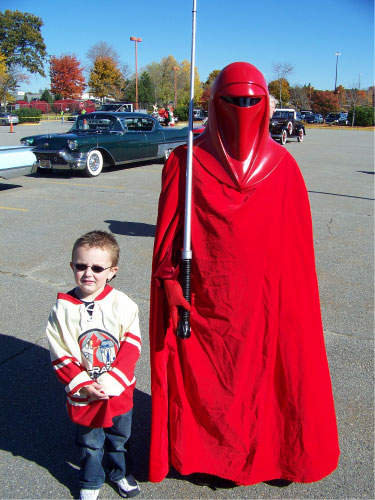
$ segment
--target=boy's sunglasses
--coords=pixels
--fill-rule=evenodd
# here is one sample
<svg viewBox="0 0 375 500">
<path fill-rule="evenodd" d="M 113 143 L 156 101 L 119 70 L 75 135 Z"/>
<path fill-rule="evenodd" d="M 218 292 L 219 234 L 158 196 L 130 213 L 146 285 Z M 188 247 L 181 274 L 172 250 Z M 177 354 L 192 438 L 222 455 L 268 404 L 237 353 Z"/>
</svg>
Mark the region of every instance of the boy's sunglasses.
<svg viewBox="0 0 375 500">
<path fill-rule="evenodd" d="M 97 274 L 102 273 L 104 270 L 109 269 L 113 266 L 106 267 L 108 268 L 104 268 L 101 266 L 97 265 L 89 266 L 84 264 L 78 263 L 72 263 L 72 264 L 76 271 L 84 271 L 88 268 L 91 268 L 92 272 L 93 272 Z"/>
</svg>

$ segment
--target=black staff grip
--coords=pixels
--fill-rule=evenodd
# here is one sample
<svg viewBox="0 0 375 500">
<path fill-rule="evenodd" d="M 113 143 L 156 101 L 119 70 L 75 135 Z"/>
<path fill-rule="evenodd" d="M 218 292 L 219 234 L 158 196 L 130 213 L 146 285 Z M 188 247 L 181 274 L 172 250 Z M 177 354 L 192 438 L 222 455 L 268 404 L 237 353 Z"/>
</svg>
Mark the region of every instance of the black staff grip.
<svg viewBox="0 0 375 500">
<path fill-rule="evenodd" d="M 190 304 L 191 300 L 191 259 L 182 259 L 180 264 L 181 274 L 181 285 L 184 297 Z M 181 339 L 186 339 L 191 336 L 190 323 L 190 312 L 185 309 L 181 306 L 179 306 L 179 321 L 177 331 L 177 337 Z"/>
</svg>

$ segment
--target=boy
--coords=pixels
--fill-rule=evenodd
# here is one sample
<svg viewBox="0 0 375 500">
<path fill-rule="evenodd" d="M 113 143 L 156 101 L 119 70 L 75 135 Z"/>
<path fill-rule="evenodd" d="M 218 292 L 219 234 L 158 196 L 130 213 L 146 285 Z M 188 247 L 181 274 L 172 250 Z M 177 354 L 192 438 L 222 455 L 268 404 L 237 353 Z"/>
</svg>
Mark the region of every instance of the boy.
<svg viewBox="0 0 375 500">
<path fill-rule="evenodd" d="M 133 394 L 135 385 L 134 368 L 140 354 L 141 346 L 137 305 L 125 294 L 107 285 L 115 276 L 118 270 L 119 248 L 117 241 L 111 234 L 103 231 L 93 231 L 84 235 L 76 241 L 73 248 L 71 265 L 77 287 L 67 293 L 60 293 L 48 319 L 47 334 L 52 364 L 58 378 L 66 386 L 68 415 L 77 425 L 76 443 L 80 451 L 81 459 L 80 482 L 80 500 L 96 500 L 106 477 L 101 461 L 105 450 L 109 470 L 108 477 L 118 488 L 119 494 L 124 497 L 133 497 L 140 492 L 137 482 L 127 470 L 125 460 L 126 445 L 131 433 Z"/>
</svg>

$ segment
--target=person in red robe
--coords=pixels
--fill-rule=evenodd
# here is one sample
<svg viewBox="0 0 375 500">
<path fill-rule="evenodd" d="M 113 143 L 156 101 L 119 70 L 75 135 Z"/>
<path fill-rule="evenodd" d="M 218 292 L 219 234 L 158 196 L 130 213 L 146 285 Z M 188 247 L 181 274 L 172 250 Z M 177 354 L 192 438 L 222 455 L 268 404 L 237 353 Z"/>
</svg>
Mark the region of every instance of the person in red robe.
<svg viewBox="0 0 375 500">
<path fill-rule="evenodd" d="M 177 148 L 164 166 L 154 249 L 151 290 L 150 335 L 152 389 L 152 417 L 149 477 L 152 482 L 162 481 L 172 465 L 182 475 L 200 473 L 218 476 L 243 486 L 276 479 L 297 482 L 317 482 L 337 468 L 339 450 L 336 420 L 322 326 L 313 245 L 311 215 L 306 187 L 296 161 L 286 150 L 271 139 L 269 133 L 269 101 L 267 85 L 261 72 L 249 63 L 237 62 L 226 66 L 217 77 L 210 98 L 208 123 L 203 133 L 194 141 L 191 228 L 193 253 L 191 284 L 192 298 L 190 310 L 191 338 L 182 340 L 176 337 L 177 305 L 190 306 L 182 297 L 179 272 L 183 235 L 186 161 L 186 146 Z"/>
</svg>

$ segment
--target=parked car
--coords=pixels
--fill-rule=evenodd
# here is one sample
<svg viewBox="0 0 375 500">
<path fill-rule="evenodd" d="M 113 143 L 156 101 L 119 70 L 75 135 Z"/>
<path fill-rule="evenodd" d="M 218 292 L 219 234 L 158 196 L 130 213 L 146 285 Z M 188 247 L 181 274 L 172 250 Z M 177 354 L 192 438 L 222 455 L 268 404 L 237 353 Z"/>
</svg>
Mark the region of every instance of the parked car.
<svg viewBox="0 0 375 500">
<path fill-rule="evenodd" d="M 8 125 L 12 122 L 13 125 L 15 125 L 19 123 L 19 119 L 18 116 L 13 114 L 4 112 L 0 112 L 0 124 L 4 126 Z"/>
<path fill-rule="evenodd" d="M 75 112 L 71 114 L 71 115 L 67 117 L 67 121 L 75 121 L 77 117 L 81 115 L 81 113 L 79 112 Z"/>
<path fill-rule="evenodd" d="M 31 147 L 19 146 L 0 146 L 0 178 L 9 179 L 30 174 L 36 171 L 37 166 L 36 161 L 36 157 Z"/>
<path fill-rule="evenodd" d="M 272 139 L 278 140 L 283 146 L 287 141 L 287 139 L 292 138 L 297 138 L 297 142 L 302 142 L 304 137 L 306 134 L 304 125 L 301 121 L 297 119 L 297 112 L 292 109 L 276 109 L 270 121 L 270 131 Z"/>
<path fill-rule="evenodd" d="M 348 113 L 344 112 L 338 112 L 334 113 L 328 113 L 325 119 L 325 123 L 332 124 L 336 124 L 347 125 L 348 123 Z"/>
<path fill-rule="evenodd" d="M 199 121 L 197 120 L 203 120 L 208 116 L 208 112 L 204 110 L 198 109 L 194 109 L 193 112 L 193 120 Z"/>
<path fill-rule="evenodd" d="M 30 136 L 21 139 L 21 144 L 32 146 L 40 169 L 65 169 L 80 170 L 90 177 L 99 176 L 104 166 L 114 166 L 142 160 L 161 159 L 167 159 L 171 151 L 176 147 L 187 142 L 188 134 L 187 127 L 181 129 L 173 128 L 163 128 L 156 119 L 149 115 L 138 113 L 129 113 L 117 112 L 113 113 L 95 112 L 79 116 L 76 120 L 71 130 L 67 133 Z"/>
<path fill-rule="evenodd" d="M 106 103 L 105 103 L 100 107 L 98 111 L 117 112 L 132 112 L 134 111 L 132 103 L 122 102 L 108 102 Z"/>
<path fill-rule="evenodd" d="M 314 115 L 315 117 L 315 123 L 323 123 L 324 121 L 323 116 L 320 114 L 318 113 Z"/>
</svg>

